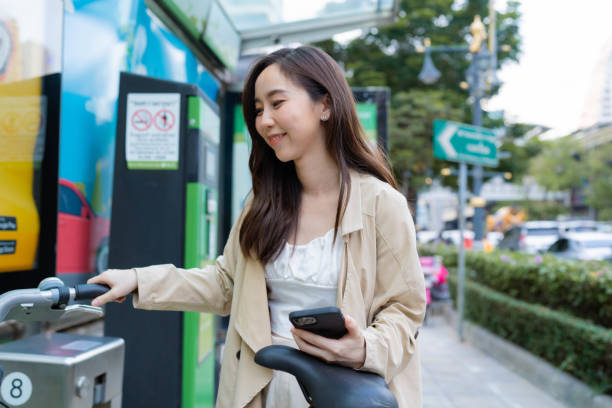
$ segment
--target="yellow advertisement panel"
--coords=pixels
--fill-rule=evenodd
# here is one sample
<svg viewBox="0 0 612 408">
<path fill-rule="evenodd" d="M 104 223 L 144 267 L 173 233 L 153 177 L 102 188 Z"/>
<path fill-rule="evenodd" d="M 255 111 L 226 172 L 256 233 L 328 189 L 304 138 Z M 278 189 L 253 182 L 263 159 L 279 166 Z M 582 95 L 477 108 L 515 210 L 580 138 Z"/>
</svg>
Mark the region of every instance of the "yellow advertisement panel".
<svg viewBox="0 0 612 408">
<path fill-rule="evenodd" d="M 40 219 L 33 192 L 40 186 L 35 186 L 35 171 L 40 168 L 44 149 L 44 137 L 46 100 L 41 94 L 41 84 L 39 78 L 8 85 L 0 85 L 0 182 L 2 194 L 0 194 L 0 272 L 27 270 L 35 268 L 40 226 Z"/>
</svg>

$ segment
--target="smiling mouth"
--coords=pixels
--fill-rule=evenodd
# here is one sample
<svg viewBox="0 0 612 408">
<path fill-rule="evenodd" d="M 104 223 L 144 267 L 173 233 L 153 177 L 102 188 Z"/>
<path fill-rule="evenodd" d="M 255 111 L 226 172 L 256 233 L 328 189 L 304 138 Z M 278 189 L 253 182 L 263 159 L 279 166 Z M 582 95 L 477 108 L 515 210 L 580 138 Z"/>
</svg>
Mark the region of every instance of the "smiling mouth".
<svg viewBox="0 0 612 408">
<path fill-rule="evenodd" d="M 287 133 L 284 133 L 280 134 L 276 134 L 269 137 L 269 142 L 270 146 L 273 146 L 280 142 L 280 141 L 286 134 Z"/>
</svg>

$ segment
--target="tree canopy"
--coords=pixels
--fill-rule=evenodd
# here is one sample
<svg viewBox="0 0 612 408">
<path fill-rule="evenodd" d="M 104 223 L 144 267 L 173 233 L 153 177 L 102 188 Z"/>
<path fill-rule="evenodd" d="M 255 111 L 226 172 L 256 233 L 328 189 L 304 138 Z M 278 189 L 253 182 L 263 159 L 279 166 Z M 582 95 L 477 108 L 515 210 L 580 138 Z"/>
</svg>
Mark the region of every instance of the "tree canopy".
<svg viewBox="0 0 612 408">
<path fill-rule="evenodd" d="M 612 221 L 612 208 L 609 207 L 612 202 L 612 143 L 608 142 L 590 151 L 586 157 L 587 173 L 589 182 L 586 188 L 586 202 L 598 211 L 598 219 Z"/>
<path fill-rule="evenodd" d="M 345 45 L 330 40 L 316 44 L 335 58 L 344 67 L 350 86 L 385 86 L 392 90 L 389 139 L 391 161 L 398 181 L 401 181 L 408 172 L 411 196 L 423 185 L 425 178 L 449 164 L 434 159 L 432 145 L 433 119 L 443 119 L 471 123 L 471 104 L 468 100 L 468 92 L 459 88 L 471 61 L 468 53 L 432 53 L 432 60 L 442 75 L 434 85 L 425 85 L 418 80 L 418 75 L 423 65 L 423 54 L 417 52 L 426 38 L 430 38 L 432 45 L 467 45 L 471 36 L 469 28 L 476 14 L 482 16 L 484 24 L 488 24 L 489 0 L 433 0 L 425 2 L 418 0 L 401 0 L 400 17 L 394 24 L 369 30 Z M 505 12 L 496 14 L 497 44 L 509 45 L 509 51 L 498 53 L 498 67 L 510 60 L 517 60 L 521 42 L 518 31 L 519 5 L 517 1 L 509 1 Z M 484 125 L 501 126 L 504 120 L 496 122 L 485 117 Z"/>
<path fill-rule="evenodd" d="M 567 190 L 575 186 L 581 185 L 583 180 L 586 175 L 586 168 L 581 158 L 584 152 L 580 145 L 569 137 L 544 143 L 541 153 L 532 160 L 530 164 L 530 172 L 539 184 L 552 191 L 558 191 Z"/>
<path fill-rule="evenodd" d="M 548 190 L 553 191 L 560 191 L 569 190 L 573 195 L 579 192 L 584 193 L 586 204 L 596 209 L 598 218 L 602 220 L 612 220 L 612 210 L 610 206 L 612 199 L 612 143 L 607 142 L 587 150 L 580 141 L 570 135 L 563 138 L 552 141 L 542 143 L 541 151 L 531 162 L 529 170 L 530 175 L 536 179 L 538 183 Z"/>
</svg>

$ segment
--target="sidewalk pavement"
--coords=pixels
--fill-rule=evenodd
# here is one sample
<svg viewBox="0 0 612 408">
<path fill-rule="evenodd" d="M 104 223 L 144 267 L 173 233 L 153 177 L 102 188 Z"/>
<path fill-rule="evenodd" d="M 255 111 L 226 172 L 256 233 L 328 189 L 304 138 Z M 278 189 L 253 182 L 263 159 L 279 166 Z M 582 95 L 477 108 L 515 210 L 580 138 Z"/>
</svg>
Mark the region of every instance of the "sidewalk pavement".
<svg viewBox="0 0 612 408">
<path fill-rule="evenodd" d="M 419 334 L 419 339 L 423 384 L 423 408 L 564 408 L 565 406 L 518 375 L 506 368 L 494 359 L 468 344 L 459 342 L 456 328 L 449 326 L 441 316 L 430 316 Z"/>
</svg>

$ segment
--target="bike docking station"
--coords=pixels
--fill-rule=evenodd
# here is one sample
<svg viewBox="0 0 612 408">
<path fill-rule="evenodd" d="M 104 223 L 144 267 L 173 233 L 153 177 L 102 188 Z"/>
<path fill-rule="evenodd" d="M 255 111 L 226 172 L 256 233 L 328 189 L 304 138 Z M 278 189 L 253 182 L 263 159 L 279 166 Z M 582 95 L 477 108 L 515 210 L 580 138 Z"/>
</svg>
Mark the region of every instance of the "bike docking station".
<svg viewBox="0 0 612 408">
<path fill-rule="evenodd" d="M 123 377 L 124 340 L 116 338 L 45 332 L 0 345 L 0 408 L 24 407 L 31 408 L 120 408 Z M 98 285 L 78 285 L 74 288 L 67 288 L 60 279 L 53 277 L 44 279 L 37 289 L 19 289 L 0 295 L 0 321 L 13 320 L 28 322 L 49 322 L 80 314 L 85 314 L 100 317 L 104 314 L 101 308 L 81 304 L 67 305 L 76 300 L 89 300 L 109 289 Z"/>
<path fill-rule="evenodd" d="M 199 268 L 215 261 L 217 253 L 217 216 L 220 126 L 218 107 L 196 85 L 163 80 L 121 72 L 120 77 L 109 258 L 109 268 L 122 269 L 159 264 L 172 264 L 180 268 Z M 130 296 L 125 302 L 106 304 L 104 335 L 124 338 L 126 342 L 126 357 L 123 405 L 132 408 L 168 407 L 196 408 L 213 407 L 215 396 L 215 315 L 192 312 L 139 310 L 133 308 Z"/>
</svg>

